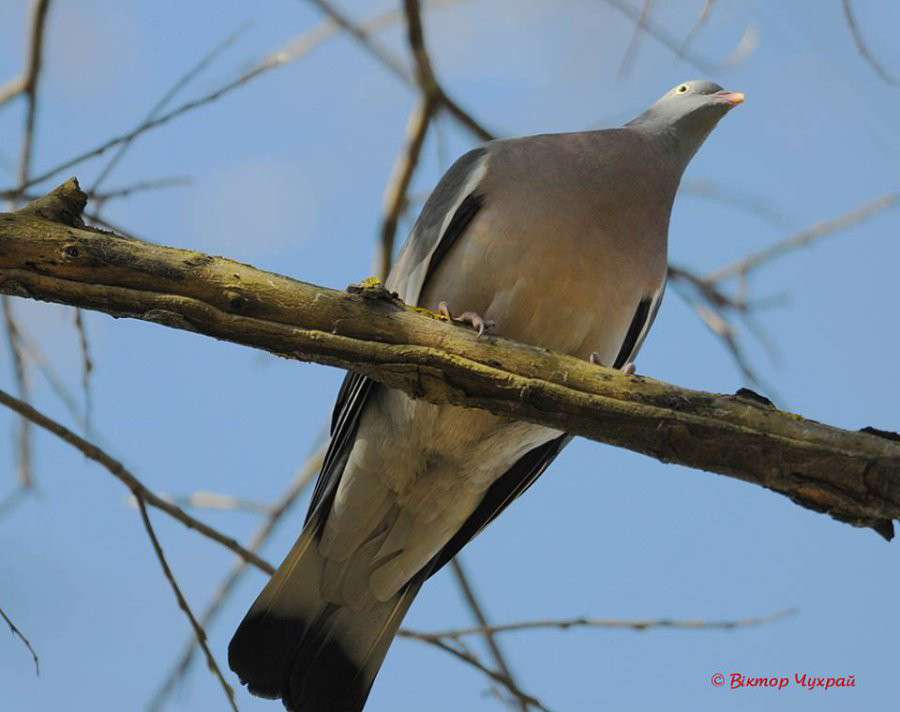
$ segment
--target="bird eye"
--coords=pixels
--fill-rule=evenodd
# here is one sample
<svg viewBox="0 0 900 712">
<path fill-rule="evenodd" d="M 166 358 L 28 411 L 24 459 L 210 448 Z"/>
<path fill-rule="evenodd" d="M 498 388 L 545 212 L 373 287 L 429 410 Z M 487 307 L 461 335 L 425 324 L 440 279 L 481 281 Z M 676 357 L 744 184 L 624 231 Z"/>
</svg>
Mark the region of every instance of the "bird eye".
<svg viewBox="0 0 900 712">
<path fill-rule="evenodd" d="M 677 88 L 676 92 L 680 94 L 687 93 L 688 89 L 689 88 L 687 84 L 682 84 Z"/>
</svg>

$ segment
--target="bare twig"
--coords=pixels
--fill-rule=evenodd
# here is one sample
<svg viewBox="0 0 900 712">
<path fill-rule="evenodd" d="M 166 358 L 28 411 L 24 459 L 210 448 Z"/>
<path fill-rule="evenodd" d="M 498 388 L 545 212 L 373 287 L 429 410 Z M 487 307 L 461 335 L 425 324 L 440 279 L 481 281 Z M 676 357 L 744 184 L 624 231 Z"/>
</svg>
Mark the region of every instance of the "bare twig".
<svg viewBox="0 0 900 712">
<path fill-rule="evenodd" d="M 132 141 L 142 134 L 160 127 L 181 116 L 216 101 L 270 71 L 295 61 L 304 56 L 336 33 L 330 22 L 315 28 L 289 43 L 282 49 L 271 54 L 235 79 L 200 97 L 191 100 L 149 121 L 145 121 L 128 132 L 113 138 L 60 164 L 29 180 L 19 187 L 18 193 L 29 187 L 45 181 L 87 160 L 98 157 L 118 146 Z M 493 136 L 481 127 L 474 119 L 444 96 L 444 104 L 450 113 L 482 139 L 487 140 Z M 345 18 L 343 21 L 367 38 L 367 32 Z M 385 23 L 379 16 L 379 27 Z M 344 17 L 336 13 L 335 17 Z"/>
<path fill-rule="evenodd" d="M 23 337 L 13 311 L 12 299 L 7 295 L 3 295 L 0 299 L 0 308 L 3 314 L 7 345 L 13 367 L 13 372 L 18 396 L 26 402 L 29 398 L 30 390 L 28 381 L 27 364 L 22 344 Z M 17 474 L 20 488 L 27 490 L 33 486 L 32 457 L 32 431 L 31 424 L 27 419 L 23 418 L 19 420 L 17 440 Z"/>
<path fill-rule="evenodd" d="M 357 40 L 361 47 L 380 62 L 396 76 L 409 85 L 414 85 L 416 82 L 402 62 L 391 55 L 346 15 L 336 8 L 330 0 L 305 0 L 317 6 L 321 11 Z M 440 104 L 462 126 L 480 140 L 487 141 L 494 138 L 494 134 L 488 130 L 466 110 L 440 89 Z"/>
<path fill-rule="evenodd" d="M 35 667 L 36 674 L 40 675 L 39 659 L 30 642 L 8 616 L 2 608 L 0 608 L 0 615 L 10 628 L 11 634 L 20 639 L 32 656 Z"/>
<path fill-rule="evenodd" d="M 397 159 L 392 176 L 385 192 L 384 207 L 376 272 L 382 280 L 386 279 L 391 267 L 397 227 L 400 218 L 407 203 L 409 187 L 420 158 L 426 135 L 434 114 L 435 102 L 424 95 L 418 102 L 409 119 L 406 143 Z"/>
<path fill-rule="evenodd" d="M 618 72 L 618 77 L 620 80 L 625 78 L 628 73 L 636 55 L 642 34 L 646 31 L 646 24 L 650 18 L 652 11 L 653 0 L 643 0 L 643 6 L 636 22 L 634 30 L 630 41 L 623 55 Z M 680 51 L 684 51 L 683 44 Z"/>
<path fill-rule="evenodd" d="M 892 192 L 835 218 L 820 222 L 808 228 L 733 263 L 716 270 L 704 277 L 705 281 L 712 283 L 718 283 L 731 278 L 744 276 L 766 263 L 783 255 L 810 244 L 822 238 L 861 223 L 887 209 L 900 204 L 900 192 Z"/>
<path fill-rule="evenodd" d="M 167 561 L 148 514 L 145 502 L 140 491 L 134 490 L 143 523 L 161 567 L 176 597 L 179 606 L 187 617 L 194 631 L 197 642 L 204 652 L 209 669 L 218 680 L 229 702 L 231 709 L 238 712 L 233 689 L 225 680 L 215 658 L 209 648 L 205 631 L 195 617 L 175 578 Z"/>
<path fill-rule="evenodd" d="M 321 467 L 325 452 L 327 446 L 321 446 L 297 472 L 289 487 L 271 508 L 267 518 L 254 535 L 249 546 L 249 550 L 258 553 L 270 538 L 277 525 L 295 504 Z M 166 700 L 189 670 L 196 651 L 197 643 L 193 636 L 186 644 L 177 662 L 158 689 L 148 705 L 148 711 L 161 709 Z M 224 577 L 200 618 L 202 625 L 207 628 L 214 620 L 248 568 L 246 561 L 239 558 L 235 563 L 229 573 Z"/>
<path fill-rule="evenodd" d="M 222 41 L 214 47 L 172 85 L 152 107 L 145 117 L 142 123 L 146 123 L 155 119 L 176 96 L 184 88 L 228 48 L 232 46 L 249 26 L 251 22 L 245 22 Z M 96 194 L 101 185 L 124 156 L 135 139 L 133 138 L 121 144 L 97 177 L 88 193 Z"/>
<path fill-rule="evenodd" d="M 0 107 L 14 99 L 22 94 L 24 89 L 24 79 L 21 77 L 17 77 L 10 80 L 0 86 Z"/>
<path fill-rule="evenodd" d="M 501 673 L 488 667 L 483 663 L 472 653 L 464 649 L 448 644 L 444 639 L 433 637 L 427 634 L 423 634 L 407 629 L 401 629 L 398 633 L 398 637 L 419 641 L 437 648 L 466 663 L 479 671 L 494 681 L 502 685 L 517 699 L 525 700 L 528 704 L 544 712 L 552 712 L 541 701 L 517 687 L 514 682 Z"/>
<path fill-rule="evenodd" d="M 679 194 L 703 199 L 723 204 L 753 215 L 779 228 L 789 227 L 789 222 L 780 207 L 771 198 L 738 190 L 728 186 L 724 186 L 707 179 L 693 178 L 685 178 L 679 188 Z"/>
<path fill-rule="evenodd" d="M 25 126 L 18 173 L 20 186 L 24 184 L 29 177 L 32 154 L 34 130 L 37 110 L 37 93 L 43 61 L 43 50 L 46 21 L 51 0 L 34 0 L 32 7 L 32 24 L 30 36 L 27 64 L 22 88 L 22 92 L 26 99 Z"/>
<path fill-rule="evenodd" d="M 469 608 L 481 629 L 482 633 L 498 669 L 511 684 L 508 689 L 519 688 L 498 642 L 495 638 L 481 603 L 476 594 L 458 554 L 450 563 L 453 574 Z M 529 703 L 527 699 L 516 696 L 515 700 L 520 709 L 526 712 L 529 708 Z"/>
<path fill-rule="evenodd" d="M 90 350 L 89 340 L 87 335 L 86 326 L 81 308 L 74 308 L 74 323 L 79 339 L 82 367 L 82 386 L 84 401 L 84 418 L 85 430 L 89 431 L 92 418 L 92 407 L 91 378 L 94 366 Z"/>
<path fill-rule="evenodd" d="M 869 48 L 864 39 L 855 17 L 851 0 L 843 0 L 843 7 L 845 18 L 853 39 L 860 53 L 882 80 L 889 84 L 894 85 L 898 85 L 898 80 L 888 72 L 885 68 L 875 57 Z"/>
<path fill-rule="evenodd" d="M 676 38 L 646 18 L 644 22 L 640 23 L 642 13 L 624 0 L 602 0 L 607 4 L 626 16 L 638 25 L 638 29 L 648 34 L 670 50 L 679 58 L 691 64 L 699 70 L 705 73 L 712 73 L 716 69 L 714 65 L 688 52 Z"/>
<path fill-rule="evenodd" d="M 34 131 L 37 109 L 37 94 L 43 61 L 43 51 L 46 22 L 51 0 L 34 0 L 31 13 L 31 26 L 25 68 L 18 91 L 26 99 L 25 120 L 18 169 L 18 181 L 20 191 L 28 180 L 34 143 Z M 1 299 L 7 342 L 13 366 L 17 392 L 21 398 L 27 401 L 29 397 L 27 366 L 21 343 L 21 332 L 14 316 L 10 298 L 5 295 Z M 33 485 L 31 424 L 23 418 L 19 424 L 18 449 L 18 473 L 20 485 L 23 489 L 28 489 Z"/>
<path fill-rule="evenodd" d="M 88 458 L 100 464 L 134 493 L 152 506 L 163 511 L 187 527 L 229 549 L 248 562 L 271 576 L 274 571 L 274 567 L 256 554 L 244 548 L 235 540 L 194 518 L 175 505 L 159 497 L 142 484 L 137 478 L 118 461 L 99 448 L 62 425 L 41 413 L 28 404 L 0 390 L 0 404 L 4 405 L 38 426 L 55 435 L 80 451 Z"/>
<path fill-rule="evenodd" d="M 173 495 L 160 492 L 159 496 L 183 508 L 202 509 L 221 511 L 244 512 L 260 515 L 265 515 L 270 512 L 271 506 L 258 501 L 210 491 L 199 491 L 184 495 Z"/>
<path fill-rule="evenodd" d="M 584 617 L 536 620 L 496 625 L 486 625 L 426 632 L 416 631 L 417 636 L 456 641 L 461 638 L 489 633 L 494 635 L 512 632 L 547 629 L 568 630 L 576 628 L 628 629 L 638 631 L 654 629 L 705 630 L 731 630 L 739 628 L 752 627 L 773 623 L 796 613 L 796 609 L 785 609 L 765 616 L 726 620 L 710 621 L 699 619 L 607 619 Z"/>
<path fill-rule="evenodd" d="M 709 19 L 716 0 L 705 0 L 704 6 L 697 20 L 685 38 L 680 46 L 680 52 L 683 53 L 687 51 L 692 41 Z"/>
<path fill-rule="evenodd" d="M 52 365 L 39 346 L 34 340 L 26 338 L 20 333 L 20 343 L 28 360 L 43 376 L 50 388 L 63 404 L 73 419 L 83 431 L 87 431 L 87 424 L 84 419 L 84 415 L 76 399 Z"/>
</svg>

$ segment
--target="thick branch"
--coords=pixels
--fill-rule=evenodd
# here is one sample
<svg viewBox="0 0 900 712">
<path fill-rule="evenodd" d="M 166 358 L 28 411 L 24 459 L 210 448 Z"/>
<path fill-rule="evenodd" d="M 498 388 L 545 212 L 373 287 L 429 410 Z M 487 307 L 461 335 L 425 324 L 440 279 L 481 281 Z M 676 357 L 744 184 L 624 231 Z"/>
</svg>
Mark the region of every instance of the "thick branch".
<svg viewBox="0 0 900 712">
<path fill-rule="evenodd" d="M 730 397 L 694 391 L 597 367 L 567 356 L 497 338 L 479 339 L 467 329 L 442 323 L 432 313 L 402 305 L 379 286 L 365 283 L 349 294 L 297 281 L 226 259 L 126 238 L 47 219 L 54 215 L 71 216 L 82 196 L 73 179 L 45 199 L 47 208 L 0 215 L 0 289 L 2 293 L 62 303 L 193 331 L 296 359 L 352 369 L 419 399 L 479 408 L 640 452 L 664 461 L 728 475 L 772 489 L 806 507 L 891 536 L 891 519 L 900 518 L 900 443 L 886 433 L 853 432 L 826 426 L 777 409 L 748 391 Z"/>
</svg>

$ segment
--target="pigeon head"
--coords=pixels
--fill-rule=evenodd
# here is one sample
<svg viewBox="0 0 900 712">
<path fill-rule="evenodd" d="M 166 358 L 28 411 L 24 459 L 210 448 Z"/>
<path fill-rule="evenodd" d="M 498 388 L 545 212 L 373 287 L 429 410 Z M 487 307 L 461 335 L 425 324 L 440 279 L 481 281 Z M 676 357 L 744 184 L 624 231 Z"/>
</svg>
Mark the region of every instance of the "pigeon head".
<svg viewBox="0 0 900 712">
<path fill-rule="evenodd" d="M 691 158 L 721 118 L 731 109 L 744 102 L 744 93 L 726 90 L 716 83 L 705 80 L 694 80 L 677 85 L 661 97 L 645 112 L 626 125 L 645 129 L 671 139 L 686 162 Z"/>
</svg>

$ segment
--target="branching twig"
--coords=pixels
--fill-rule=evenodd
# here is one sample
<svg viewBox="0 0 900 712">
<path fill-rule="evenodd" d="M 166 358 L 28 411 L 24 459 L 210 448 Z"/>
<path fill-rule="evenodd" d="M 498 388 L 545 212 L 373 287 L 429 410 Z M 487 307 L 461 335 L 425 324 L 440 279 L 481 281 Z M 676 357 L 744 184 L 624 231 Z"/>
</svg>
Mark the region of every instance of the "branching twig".
<svg viewBox="0 0 900 712">
<path fill-rule="evenodd" d="M 397 226 L 407 201 L 408 192 L 434 112 L 435 102 L 423 96 L 417 104 L 409 119 L 406 144 L 399 155 L 385 193 L 384 206 L 384 214 L 381 227 L 378 257 L 376 272 L 382 280 L 386 279 L 391 267 Z"/>
<path fill-rule="evenodd" d="M 452 572 L 467 604 L 478 624 L 498 669 L 511 684 L 508 689 L 518 688 L 518 684 L 515 680 L 500 646 L 494 635 L 483 608 L 474 591 L 473 587 L 458 555 L 450 562 Z M 529 703 L 527 699 L 522 697 L 516 697 L 515 700 L 522 711 L 527 712 Z"/>
<path fill-rule="evenodd" d="M 709 19 L 716 0 L 705 0 L 704 6 L 697 20 L 689 32 L 680 46 L 680 51 L 683 53 L 687 51 L 692 41 Z"/>
<path fill-rule="evenodd" d="M 277 525 L 292 508 L 319 470 L 327 447 L 321 446 L 298 471 L 289 487 L 271 508 L 267 518 L 254 535 L 249 546 L 249 550 L 258 553 L 270 538 Z M 148 712 L 160 710 L 168 697 L 187 673 L 193 660 L 197 644 L 193 636 L 186 644 L 177 662 L 158 689 L 148 705 Z M 213 622 L 237 584 L 248 569 L 246 561 L 238 558 L 230 571 L 220 583 L 210 602 L 200 617 L 202 625 L 206 628 Z"/>
<path fill-rule="evenodd" d="M 82 386 L 84 401 L 84 426 L 86 432 L 90 430 L 92 418 L 92 410 L 91 377 L 94 367 L 84 317 L 80 308 L 75 308 L 74 313 L 74 323 L 79 339 L 79 346 L 81 355 L 82 371 Z"/>
<path fill-rule="evenodd" d="M 415 81 L 401 61 L 393 57 L 383 48 L 372 40 L 366 32 L 352 21 L 349 17 L 336 8 L 329 0 L 307 0 L 315 5 L 325 14 L 357 40 L 361 47 L 380 62 L 394 74 L 409 85 L 414 85 Z M 466 110 L 450 97 L 441 88 L 440 93 L 440 104 L 458 123 L 480 140 L 487 141 L 495 137 L 493 133 L 488 130 Z"/>
<path fill-rule="evenodd" d="M 401 629 L 398 633 L 398 637 L 419 641 L 435 647 L 468 664 L 496 682 L 502 685 L 517 699 L 524 700 L 528 704 L 544 712 L 552 712 L 541 701 L 517 687 L 514 682 L 500 672 L 493 670 L 485 665 L 473 654 L 466 650 L 452 646 L 440 638 L 436 638 L 407 629 Z"/>
<path fill-rule="evenodd" d="M 772 245 L 708 274 L 704 279 L 711 283 L 719 283 L 730 278 L 745 276 L 762 265 L 776 258 L 812 243 L 822 238 L 861 223 L 887 209 L 900 204 L 900 192 L 892 192 L 863 205 L 836 218 L 820 222 L 806 229 L 777 242 Z"/>
<path fill-rule="evenodd" d="M 891 85 L 898 85 L 897 79 L 891 75 L 875 57 L 868 47 L 863 37 L 860 29 L 856 20 L 852 5 L 851 0 L 843 0 L 843 7 L 845 18 L 855 44 L 860 53 L 882 80 Z"/>
<path fill-rule="evenodd" d="M 606 619 L 583 617 L 560 619 L 548 619 L 443 630 L 426 632 L 416 631 L 418 638 L 430 638 L 455 641 L 461 638 L 489 633 L 493 635 L 530 630 L 568 630 L 576 628 L 628 629 L 638 631 L 654 629 L 707 630 L 727 630 L 764 625 L 775 622 L 796 613 L 796 609 L 785 609 L 765 616 L 726 620 L 710 621 L 699 619 Z"/>
<path fill-rule="evenodd" d="M 27 66 L 22 87 L 22 93 L 26 100 L 25 126 L 18 173 L 20 186 L 24 185 L 28 179 L 32 157 L 34 130 L 37 110 L 37 94 L 43 62 L 43 49 L 45 33 L 46 21 L 51 0 L 34 0 L 32 8 L 32 27 L 30 35 Z"/>
<path fill-rule="evenodd" d="M 229 549 L 248 562 L 270 575 L 274 572 L 273 566 L 254 553 L 244 548 L 234 539 L 203 523 L 185 512 L 175 505 L 159 497 L 147 488 L 128 470 L 118 461 L 96 446 L 76 434 L 61 424 L 41 413 L 28 404 L 0 390 L 0 404 L 9 408 L 38 426 L 55 435 L 80 451 L 88 458 L 100 464 L 134 493 L 152 506 L 163 511 L 187 527 Z"/>
<path fill-rule="evenodd" d="M 36 674 L 40 675 L 39 659 L 30 642 L 8 616 L 1 607 L 0 609 L 0 615 L 10 628 L 11 634 L 20 639 L 30 653 L 32 657 L 35 666 Z"/>
<path fill-rule="evenodd" d="M 704 73 L 715 73 L 715 67 L 710 63 L 686 51 L 676 38 L 646 18 L 644 22 L 640 24 L 641 11 L 637 10 L 624 0 L 602 0 L 607 4 L 626 16 L 638 25 L 638 29 L 648 34 L 670 50 L 679 58 L 691 64 L 696 68 Z"/>
<path fill-rule="evenodd" d="M 30 179 L 23 185 L 19 186 L 19 192 L 53 177 L 87 160 L 98 157 L 116 147 L 132 141 L 142 134 L 160 127 L 181 116 L 218 100 L 266 73 L 295 61 L 304 56 L 335 34 L 332 23 L 327 23 L 301 35 L 298 39 L 287 44 L 283 49 L 273 53 L 235 79 L 202 96 L 191 100 L 149 121 L 145 121 L 131 130 L 80 154 Z M 443 95 L 444 104 L 450 113 L 482 139 L 488 140 L 494 136 L 485 130 L 469 115 Z M 364 30 L 344 19 L 364 36 L 368 37 Z"/>
<path fill-rule="evenodd" d="M 243 24 L 213 48 L 182 76 L 178 78 L 175 82 L 152 107 L 145 117 L 142 123 L 153 121 L 177 95 L 184 88 L 228 48 L 232 46 L 249 26 L 250 22 L 244 22 Z M 134 141 L 135 137 L 122 143 L 99 174 L 88 192 L 95 195 L 102 184 L 116 166 L 122 159 Z"/>
<path fill-rule="evenodd" d="M 631 39 L 623 55 L 618 72 L 619 81 L 625 78 L 637 53 L 638 48 L 642 34 L 646 31 L 646 24 L 650 18 L 652 11 L 653 0 L 643 0 L 643 5 L 639 16 L 635 24 Z M 684 45 L 683 44 L 680 51 L 684 51 Z"/>
<path fill-rule="evenodd" d="M 29 398 L 30 389 L 28 381 L 27 364 L 22 343 L 24 338 L 19 328 L 14 312 L 11 297 L 5 294 L 0 299 L 0 307 L 3 313 L 5 331 L 8 350 L 12 361 L 14 377 L 18 396 L 26 402 Z M 32 456 L 32 439 L 31 424 L 27 419 L 23 418 L 19 420 L 16 452 L 18 458 L 17 467 L 19 486 L 22 490 L 28 490 L 33 487 Z"/>
<path fill-rule="evenodd" d="M 691 178 L 685 178 L 679 188 L 679 194 L 700 198 L 720 203 L 754 215 L 776 227 L 783 228 L 789 225 L 783 211 L 771 199 L 741 191 L 715 183 L 707 179 Z"/>
<path fill-rule="evenodd" d="M 205 631 L 196 619 L 169 566 L 148 514 L 145 502 L 141 493 L 135 489 L 135 494 L 143 523 L 161 567 L 176 597 L 179 606 L 187 617 L 194 631 L 198 644 L 204 652 L 209 669 L 219 682 L 226 695 L 231 709 L 238 712 L 233 690 L 224 678 L 215 658 L 209 648 Z"/>
</svg>

